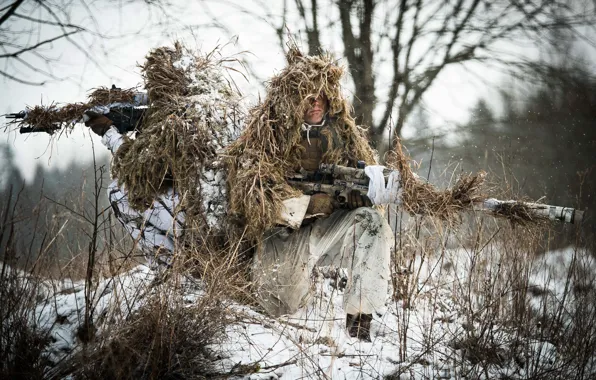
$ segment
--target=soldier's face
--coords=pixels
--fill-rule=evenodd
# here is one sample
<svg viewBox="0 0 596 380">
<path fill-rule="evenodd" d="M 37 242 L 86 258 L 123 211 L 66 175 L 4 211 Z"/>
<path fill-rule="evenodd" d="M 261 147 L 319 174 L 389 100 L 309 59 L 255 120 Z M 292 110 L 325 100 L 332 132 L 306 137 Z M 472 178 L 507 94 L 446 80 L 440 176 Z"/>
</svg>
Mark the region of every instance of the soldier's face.
<svg viewBox="0 0 596 380">
<path fill-rule="evenodd" d="M 316 99 L 312 100 L 309 108 L 305 111 L 304 118 L 305 122 L 312 125 L 321 124 L 327 110 L 327 100 L 323 95 L 319 95 Z"/>
</svg>

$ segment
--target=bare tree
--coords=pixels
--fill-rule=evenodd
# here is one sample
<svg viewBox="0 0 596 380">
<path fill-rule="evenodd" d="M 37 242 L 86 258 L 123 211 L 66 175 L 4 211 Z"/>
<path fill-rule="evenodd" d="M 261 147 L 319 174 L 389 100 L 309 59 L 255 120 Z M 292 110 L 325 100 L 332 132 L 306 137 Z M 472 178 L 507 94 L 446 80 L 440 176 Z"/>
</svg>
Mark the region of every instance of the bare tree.
<svg viewBox="0 0 596 380">
<path fill-rule="evenodd" d="M 218 5 L 225 4 L 234 11 L 249 15 L 270 25 L 275 31 L 282 49 L 286 49 L 284 35 L 286 28 L 306 40 L 311 54 L 339 39 L 343 47 L 343 55 L 347 60 L 355 91 L 354 108 L 359 122 L 370 126 L 371 139 L 381 148 L 386 134 L 399 135 L 408 116 L 446 67 L 476 62 L 506 70 L 523 70 L 529 62 L 529 56 L 520 51 L 520 45 L 538 44 L 546 30 L 562 28 L 577 32 L 580 27 L 594 25 L 594 6 L 592 2 L 557 0 L 431 0 L 283 0 L 281 8 L 275 9 L 265 0 L 254 0 L 250 6 L 239 0 L 217 0 Z M 207 7 L 210 0 L 204 0 L 203 4 Z M 373 113 L 381 116 L 373 119 Z"/>
<path fill-rule="evenodd" d="M 101 61 L 97 58 L 108 55 L 102 40 L 120 37 L 109 28 L 115 24 L 112 19 L 106 20 L 98 19 L 97 15 L 105 10 L 122 11 L 123 7 L 137 3 L 145 4 L 149 12 L 155 8 L 161 8 L 164 4 L 159 0 L 102 0 L 98 1 L 80 0 L 14 0 L 0 4 L 0 76 L 21 83 L 31 85 L 42 85 L 48 80 L 61 80 L 67 78 L 64 74 L 55 72 L 55 66 L 62 56 L 62 49 L 55 50 L 57 45 L 63 42 L 75 48 L 85 56 L 87 60 L 101 70 Z"/>
</svg>

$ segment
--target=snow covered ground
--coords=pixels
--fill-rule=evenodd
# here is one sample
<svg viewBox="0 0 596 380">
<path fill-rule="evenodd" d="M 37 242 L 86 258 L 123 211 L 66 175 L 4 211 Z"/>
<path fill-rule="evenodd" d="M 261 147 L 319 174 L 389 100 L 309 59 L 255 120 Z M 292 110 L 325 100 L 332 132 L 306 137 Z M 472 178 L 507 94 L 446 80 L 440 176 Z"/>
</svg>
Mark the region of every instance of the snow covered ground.
<svg viewBox="0 0 596 380">
<path fill-rule="evenodd" d="M 227 325 L 225 339 L 209 347 L 221 358 L 216 364 L 219 370 L 233 373 L 251 367 L 255 373 L 234 377 L 250 379 L 376 379 L 392 374 L 399 379 L 526 378 L 555 365 L 560 350 L 550 342 L 530 337 L 524 337 L 523 349 L 513 350 L 510 346 L 517 336 L 515 326 L 499 325 L 499 321 L 508 319 L 499 314 L 488 328 L 482 317 L 483 303 L 487 303 L 482 284 L 472 290 L 466 282 L 474 271 L 487 274 L 487 281 L 498 276 L 489 260 L 474 264 L 474 259 L 467 250 L 457 249 L 432 258 L 416 258 L 413 266 L 418 274 L 401 274 L 401 278 L 413 278 L 407 300 L 389 301 L 383 313 L 374 315 L 371 334 L 373 342 L 363 342 L 348 336 L 345 327 L 345 313 L 342 309 L 342 291 L 336 287 L 337 278 L 320 272 L 316 281 L 316 290 L 308 307 L 292 315 L 274 319 L 243 305 L 229 302 L 227 314 L 233 322 Z M 54 362 L 76 351 L 78 346 L 76 332 L 84 313 L 84 282 L 65 281 L 44 284 L 45 301 L 40 302 L 36 310 L 40 325 L 49 328 L 54 339 L 48 353 Z M 544 294 L 552 295 L 549 305 L 556 311 L 556 304 L 574 305 L 573 297 L 561 300 L 564 289 L 569 286 L 568 268 L 581 265 L 587 276 L 584 280 L 587 291 L 594 291 L 596 264 L 589 253 L 568 248 L 543 254 L 530 266 L 529 283 L 540 291 L 529 292 L 526 301 L 538 308 L 544 308 Z M 148 294 L 156 289 L 150 286 L 155 277 L 144 265 L 116 277 L 101 279 L 95 299 L 94 319 L 100 330 L 116 319 L 124 318 L 142 305 Z M 184 298 L 189 304 L 203 295 L 198 282 L 185 279 L 182 288 Z M 590 357 L 588 368 L 594 371 L 594 357 Z M 467 300 L 463 290 L 470 290 Z"/>
</svg>

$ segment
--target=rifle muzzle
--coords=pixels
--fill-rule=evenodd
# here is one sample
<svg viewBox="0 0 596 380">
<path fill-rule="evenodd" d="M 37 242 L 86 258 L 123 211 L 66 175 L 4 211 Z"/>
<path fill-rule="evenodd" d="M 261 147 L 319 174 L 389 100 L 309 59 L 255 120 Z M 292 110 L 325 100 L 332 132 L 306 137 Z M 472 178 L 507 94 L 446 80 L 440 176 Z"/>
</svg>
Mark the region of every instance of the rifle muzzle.
<svg viewBox="0 0 596 380">
<path fill-rule="evenodd" d="M 3 116 L 7 119 L 25 119 L 27 115 L 27 113 L 26 111 L 22 111 L 17 113 L 12 113 L 6 114 Z"/>
</svg>

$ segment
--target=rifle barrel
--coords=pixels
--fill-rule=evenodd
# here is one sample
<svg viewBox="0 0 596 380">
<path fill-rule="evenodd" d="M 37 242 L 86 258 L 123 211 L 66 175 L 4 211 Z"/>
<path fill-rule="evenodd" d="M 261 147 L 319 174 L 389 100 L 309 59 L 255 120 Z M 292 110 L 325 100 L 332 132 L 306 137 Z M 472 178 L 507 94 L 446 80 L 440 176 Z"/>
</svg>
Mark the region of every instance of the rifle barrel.
<svg viewBox="0 0 596 380">
<path fill-rule="evenodd" d="M 324 174 L 337 175 L 342 175 L 347 176 L 351 178 L 358 179 L 367 179 L 364 169 L 354 168 L 339 165 L 327 164 L 320 164 L 319 171 Z"/>
<path fill-rule="evenodd" d="M 489 212 L 498 216 L 511 216 L 513 212 L 520 212 L 529 217 L 546 218 L 550 220 L 574 224 L 580 224 L 583 218 L 583 211 L 572 208 L 535 203 L 514 201 L 503 201 L 491 198 L 475 205 L 476 210 Z M 323 173 L 333 175 L 341 175 L 358 180 L 367 178 L 364 169 L 347 167 L 339 165 L 325 164 L 321 164 L 319 170 Z M 387 177 L 392 170 L 386 169 L 383 176 Z"/>
<path fill-rule="evenodd" d="M 7 119 L 23 119 L 25 118 L 27 114 L 26 111 L 22 111 L 17 113 L 12 113 L 6 114 L 3 116 Z"/>
<path fill-rule="evenodd" d="M 572 208 L 537 203 L 513 201 L 503 201 L 491 198 L 482 202 L 477 203 L 475 209 L 481 211 L 485 211 L 504 216 L 513 214 L 517 212 L 539 218 L 546 218 L 550 220 L 574 224 L 580 224 L 583 218 L 583 211 Z M 516 207 L 519 211 L 516 212 Z"/>
</svg>

